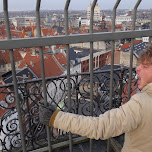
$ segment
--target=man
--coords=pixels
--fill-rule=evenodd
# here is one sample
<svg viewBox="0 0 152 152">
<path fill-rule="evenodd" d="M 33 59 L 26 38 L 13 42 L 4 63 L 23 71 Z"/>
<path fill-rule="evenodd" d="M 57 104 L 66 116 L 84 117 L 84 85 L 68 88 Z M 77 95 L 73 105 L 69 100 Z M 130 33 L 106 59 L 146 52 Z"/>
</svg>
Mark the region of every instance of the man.
<svg viewBox="0 0 152 152">
<path fill-rule="evenodd" d="M 51 105 L 51 111 L 43 105 L 40 105 L 40 120 L 43 124 L 51 126 L 69 132 L 83 136 L 87 136 L 88 138 L 95 139 L 102 139 L 102 140 L 121 135 L 121 134 L 125 133 L 125 140 L 124 145 L 121 152 L 151 152 L 152 150 L 152 92 L 152 46 L 145 51 L 141 54 L 140 59 L 140 65 L 136 69 L 139 78 L 138 81 L 138 87 L 141 91 L 141 93 L 138 93 L 131 97 L 131 98 L 127 103 L 123 105 L 118 108 L 110 110 L 102 114 L 98 117 L 84 116 L 68 113 L 57 110 L 55 111 Z"/>
</svg>

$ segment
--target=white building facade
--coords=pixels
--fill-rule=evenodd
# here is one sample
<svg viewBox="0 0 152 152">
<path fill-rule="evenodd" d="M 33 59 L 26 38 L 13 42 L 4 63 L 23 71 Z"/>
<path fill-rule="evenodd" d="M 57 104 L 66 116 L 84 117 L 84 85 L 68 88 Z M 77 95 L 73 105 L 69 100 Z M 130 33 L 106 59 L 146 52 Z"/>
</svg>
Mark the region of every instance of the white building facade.
<svg viewBox="0 0 152 152">
<path fill-rule="evenodd" d="M 100 19 L 100 6 L 97 4 L 94 9 L 94 21 L 99 21 Z M 88 6 L 87 11 L 87 19 L 90 19 L 91 13 L 91 6 L 92 5 Z"/>
<path fill-rule="evenodd" d="M 14 26 L 17 27 L 19 27 L 26 26 L 24 27 L 36 25 L 36 18 L 34 17 L 15 17 L 10 19 Z"/>
<path fill-rule="evenodd" d="M 131 22 L 132 20 L 132 16 L 127 16 L 123 15 L 125 16 L 116 16 L 116 24 L 122 24 L 122 22 Z"/>
</svg>

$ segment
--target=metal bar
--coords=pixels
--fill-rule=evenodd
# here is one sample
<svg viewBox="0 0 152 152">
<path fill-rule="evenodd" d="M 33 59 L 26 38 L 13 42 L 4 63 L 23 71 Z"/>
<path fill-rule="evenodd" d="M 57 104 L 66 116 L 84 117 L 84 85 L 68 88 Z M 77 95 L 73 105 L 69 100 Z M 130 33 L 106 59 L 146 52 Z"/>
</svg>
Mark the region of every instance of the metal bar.
<svg viewBox="0 0 152 152">
<path fill-rule="evenodd" d="M 113 88 L 113 75 L 114 65 L 113 67 L 114 63 L 114 56 L 115 46 L 115 42 L 113 39 L 112 43 L 111 54 L 111 67 L 110 82 L 110 110 L 112 107 L 112 102 Z M 113 13 L 112 26 L 112 32 L 115 32 L 115 24 L 116 14 L 116 10 L 121 0 L 117 0 L 117 1 L 113 9 Z"/>
<path fill-rule="evenodd" d="M 23 152 L 26 152 L 26 145 L 24 136 L 24 132 L 22 120 L 21 112 L 19 96 L 18 91 L 18 86 L 16 76 L 15 64 L 14 59 L 14 54 L 13 50 L 9 50 L 10 59 L 12 71 L 12 74 L 14 86 L 15 96 L 16 102 L 16 106 L 18 114 L 19 125 L 21 136 L 22 148 Z M 7 0 L 3 0 L 3 6 L 4 16 L 6 29 L 7 35 L 7 39 L 11 39 L 11 35 L 9 23 L 8 8 L 8 2 Z"/>
<path fill-rule="evenodd" d="M 71 35 L 55 36 L 45 37 L 41 37 L 37 38 L 37 37 L 34 38 L 18 39 L 4 40 L 6 39 L 0 40 L 0 50 L 11 49 L 23 48 L 38 47 L 56 45 L 68 44 L 81 43 L 90 42 L 112 40 L 117 40 L 130 38 L 145 37 L 152 36 L 152 30 L 139 30 L 141 31 L 135 30 L 137 31 L 127 31 L 111 32 L 106 32 L 100 33 L 102 32 L 96 33 L 83 34 Z"/>
<path fill-rule="evenodd" d="M 64 142 L 57 143 L 52 145 L 52 149 L 55 149 L 68 146 L 69 145 L 69 141 L 62 141 Z M 88 141 L 88 138 L 86 137 L 76 137 L 78 138 L 74 138 L 73 141 L 74 144 L 80 143 Z M 48 147 L 44 147 L 42 148 L 41 148 L 34 150 L 28 152 L 43 152 L 48 150 Z"/>
<path fill-rule="evenodd" d="M 55 80 L 61 78 L 65 78 L 68 76 L 64 75 L 63 76 L 59 76 L 49 77 L 46 78 L 47 81 L 52 80 L 50 81 Z M 26 83 L 29 83 L 42 81 L 42 79 L 40 78 L 32 80 L 26 80 Z M 13 83 L 8 83 L 4 85 L 0 85 L 0 88 L 13 86 L 15 84 Z M 101 73 L 109 72 L 112 70 L 103 70 L 99 71 L 94 71 L 94 74 Z M 84 72 L 82 73 L 78 73 L 78 76 L 87 75 L 91 74 L 89 73 L 91 72 Z M 24 84 L 23 81 L 19 81 L 19 82 L 16 83 L 18 84 Z M 118 68 L 113 70 L 117 71 L 120 71 L 122 69 Z M 71 74 L 71 77 L 75 76 L 75 74 Z"/>
<path fill-rule="evenodd" d="M 24 89 L 23 98 L 25 102 L 27 108 L 27 112 L 29 115 L 28 121 L 29 125 L 29 128 L 32 128 L 32 124 L 31 117 L 30 109 L 28 101 L 28 92 L 26 80 L 24 78 L 23 83 Z M 33 138 L 32 138 L 30 143 L 33 149 L 34 149 L 34 143 Z M 33 133 L 31 129 L 29 129 L 30 136 L 33 137 Z"/>
<path fill-rule="evenodd" d="M 130 63 L 129 76 L 128 91 L 128 96 L 127 100 L 129 100 L 131 96 L 131 89 L 132 75 L 133 61 L 133 57 L 134 43 L 134 38 L 131 39 L 131 43 L 130 58 Z M 133 18 L 132 29 L 132 30 L 136 30 L 135 29 L 136 15 L 137 9 L 142 0 L 138 0 L 134 8 Z"/>
<path fill-rule="evenodd" d="M 111 52 L 111 66 L 110 81 L 110 95 L 109 108 L 111 109 L 112 108 L 112 104 L 114 103 L 112 103 L 113 89 L 113 77 L 114 63 L 114 56 L 115 46 L 115 42 L 113 39 L 112 43 Z M 112 24 L 112 32 L 115 32 L 115 24 L 116 14 L 116 10 L 121 0 L 117 0 L 117 1 L 113 9 L 113 13 Z M 110 150 L 110 139 L 108 139 L 107 146 L 107 152 L 111 151 Z"/>
<path fill-rule="evenodd" d="M 90 42 L 90 115 L 93 116 L 93 70 L 94 66 L 93 61 L 93 42 L 94 41 Z M 90 34 L 94 33 L 93 32 L 93 25 L 94 11 L 95 5 L 96 7 L 97 0 L 94 0 L 91 7 L 90 23 Z M 94 151 L 93 150 L 93 141 L 94 140 L 90 139 L 90 152 Z"/>
<path fill-rule="evenodd" d="M 45 75 L 44 60 L 43 55 L 43 51 L 42 47 L 39 48 L 40 57 L 41 73 L 42 79 L 43 93 L 44 99 L 44 103 L 45 105 L 49 104 L 47 102 L 47 91 L 46 86 Z M 36 14 L 37 30 L 37 36 L 40 37 L 41 37 L 41 33 L 40 20 L 40 10 L 41 0 L 37 0 L 36 9 Z M 47 134 L 48 144 L 48 148 L 49 152 L 50 152 L 52 151 L 51 142 L 50 130 L 48 126 L 46 126 Z"/>
<path fill-rule="evenodd" d="M 122 147 L 119 143 L 118 141 L 113 138 L 110 139 L 111 146 L 112 146 L 114 151 L 116 152 L 120 152 L 122 148 Z"/>
<path fill-rule="evenodd" d="M 71 90 L 70 75 L 70 55 L 69 48 L 69 44 L 66 44 L 66 55 L 67 71 L 67 79 L 68 95 L 68 112 L 71 112 Z M 64 10 L 65 20 L 65 34 L 68 35 L 69 35 L 69 31 L 68 18 L 68 10 L 70 3 L 71 0 L 67 0 L 65 6 Z M 70 152 L 73 152 L 73 146 L 72 135 L 73 134 L 69 133 L 69 148 Z"/>
<path fill-rule="evenodd" d="M 79 76 L 77 71 L 76 70 L 75 76 L 76 86 L 75 84 L 76 88 L 76 104 L 75 102 L 76 106 L 75 104 L 76 110 L 76 114 L 78 114 L 79 104 L 79 98 L 78 97 L 79 93 L 79 89 L 78 84 L 79 84 L 78 80 Z"/>
</svg>

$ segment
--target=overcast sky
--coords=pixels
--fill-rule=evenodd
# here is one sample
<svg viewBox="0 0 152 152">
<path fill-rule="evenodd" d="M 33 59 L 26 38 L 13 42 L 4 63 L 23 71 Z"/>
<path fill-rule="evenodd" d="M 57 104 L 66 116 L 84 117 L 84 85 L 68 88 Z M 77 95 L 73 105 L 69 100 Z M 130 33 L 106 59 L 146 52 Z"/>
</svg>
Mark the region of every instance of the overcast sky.
<svg viewBox="0 0 152 152">
<path fill-rule="evenodd" d="M 10 11 L 28 10 L 35 10 L 36 2 L 36 0 L 8 0 L 8 7 Z M 65 4 L 66 0 L 41 0 L 41 9 L 44 10 L 48 9 L 51 10 L 58 10 L 62 9 L 63 11 Z M 92 0 L 71 0 L 70 6 L 69 9 L 74 10 L 86 10 L 89 5 L 91 4 Z M 98 3 L 101 9 L 101 10 L 108 9 L 112 9 L 116 2 L 116 0 L 98 0 Z M 123 9 L 127 9 L 131 8 L 133 9 L 137 1 L 138 0 L 121 0 L 120 4 L 118 8 Z M 152 8 L 152 0 L 142 0 L 141 5 L 140 3 L 139 9 L 148 9 Z M 4 10 L 3 9 L 3 0 L 0 0 L 0 11 Z"/>
</svg>

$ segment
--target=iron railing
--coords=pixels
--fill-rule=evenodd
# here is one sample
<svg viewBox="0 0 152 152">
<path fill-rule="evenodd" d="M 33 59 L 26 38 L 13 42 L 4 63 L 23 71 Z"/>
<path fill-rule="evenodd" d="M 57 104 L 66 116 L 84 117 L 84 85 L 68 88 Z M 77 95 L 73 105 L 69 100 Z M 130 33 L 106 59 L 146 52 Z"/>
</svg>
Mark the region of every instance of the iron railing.
<svg viewBox="0 0 152 152">
<path fill-rule="evenodd" d="M 1 93 L 5 95 L 5 89 L 9 89 L 10 93 L 6 94 L 6 103 L 10 106 L 7 108 L 2 106 L 1 108 L 8 109 L 1 119 L 1 132 L 5 134 L 6 138 L 0 140 L 1 146 L 2 144 L 3 151 L 12 151 L 14 149 L 22 147 L 22 151 L 24 152 L 38 148 L 43 147 L 44 143 L 49 146 L 45 149 L 40 149 L 40 151 L 47 150 L 50 152 L 52 151 L 53 143 L 55 139 L 58 139 L 58 136 L 53 138 L 52 132 L 53 128 L 48 128 L 47 126 L 46 132 L 42 124 L 38 126 L 38 112 L 37 101 L 42 99 L 46 105 L 49 97 L 50 102 L 54 102 L 54 100 L 49 94 L 47 88 L 50 80 L 56 89 L 54 81 L 60 80 L 60 87 L 61 91 L 66 92 L 64 104 L 63 104 L 69 112 L 73 111 L 72 107 L 72 102 L 77 99 L 80 102 L 75 102 L 75 111 L 79 112 L 78 111 L 80 103 L 87 99 L 90 102 L 84 102 L 89 104 L 89 115 L 93 115 L 102 112 L 101 110 L 95 110 L 99 112 L 94 111 L 94 107 L 103 102 L 100 102 L 101 95 L 100 94 L 98 102 L 95 102 L 95 98 L 94 91 L 102 84 L 108 88 L 105 93 L 108 99 L 109 103 L 108 109 L 111 109 L 114 105 L 117 106 L 121 104 L 120 99 L 122 98 L 122 94 L 120 92 L 123 87 L 124 79 L 119 79 L 116 82 L 114 79 L 114 59 L 115 41 L 123 39 L 131 38 L 131 45 L 130 62 L 129 75 L 127 75 L 128 91 L 128 95 L 127 97 L 129 101 L 131 93 L 133 72 L 132 65 L 133 59 L 134 39 L 141 37 L 150 37 L 150 41 L 152 34 L 152 30 L 147 30 L 135 31 L 136 12 L 141 0 L 138 0 L 134 8 L 134 11 L 132 25 L 132 31 L 127 31 L 115 32 L 115 27 L 116 11 L 119 4 L 122 0 L 117 0 L 117 1 L 113 9 L 112 32 L 93 33 L 93 22 L 94 8 L 98 0 L 94 0 L 91 8 L 90 29 L 90 33 L 79 35 L 69 35 L 68 26 L 68 8 L 71 0 L 67 0 L 64 8 L 65 20 L 66 35 L 60 36 L 41 37 L 40 16 L 40 10 L 41 0 L 37 0 L 36 9 L 37 30 L 38 34 L 36 38 L 16 39 L 11 39 L 11 35 L 9 23 L 8 8 L 7 0 L 3 0 L 4 16 L 7 34 L 7 40 L 0 40 L 0 49 L 3 50 L 9 49 L 12 70 L 13 84 L 1 86 Z M 17 83 L 14 60 L 13 49 L 20 48 L 29 48 L 32 47 L 39 47 L 40 49 L 41 70 L 42 76 L 41 80 L 28 81 L 23 83 Z M 45 46 L 57 45 L 60 44 L 66 44 L 67 66 L 67 79 L 60 77 L 59 79 L 55 78 L 47 79 L 45 77 L 45 73 L 43 57 L 43 52 L 42 47 Z M 71 79 L 70 68 L 69 45 L 75 43 L 82 43 L 85 42 L 90 42 L 90 69 L 89 80 L 81 76 L 78 86 L 75 79 Z M 95 85 L 94 80 L 96 73 L 93 72 L 93 42 L 100 41 L 106 41 L 104 40 L 112 41 L 111 54 L 111 68 L 109 76 L 105 76 L 108 81 L 101 81 L 102 76 L 98 78 L 97 85 Z M 73 136 L 70 132 L 69 137 L 69 146 L 70 152 L 74 151 L 73 150 Z M 87 86 L 89 90 L 85 90 L 86 86 L 82 87 L 83 93 L 79 91 L 83 78 L 85 82 L 89 82 Z M 14 119 L 7 122 L 7 118 L 13 116 L 13 115 L 18 117 Z M 10 148 L 6 148 L 6 140 L 10 140 Z M 92 140 L 90 140 L 90 152 L 92 152 Z M 110 148 L 110 142 L 108 142 L 107 151 L 109 152 Z M 27 121 L 30 129 L 28 131 L 28 125 L 25 129 L 26 120 Z M 119 89 L 119 94 L 115 89 L 115 84 Z M 2 126 L 5 120 L 7 125 L 6 127 Z M 116 105 L 112 102 L 117 99 L 118 101 Z M 28 101 L 32 102 L 33 106 L 31 108 Z M 74 90 L 75 98 L 73 100 L 72 94 Z M 47 137 L 47 144 L 45 140 L 41 142 L 45 137 Z M 118 78 L 121 74 L 117 74 Z M 95 107 L 99 109 L 100 106 Z M 119 84 L 121 81 L 122 85 Z M 41 133 L 45 132 L 44 134 Z"/>
<path fill-rule="evenodd" d="M 38 79 L 32 80 L 23 79 L 23 81 L 18 82 L 18 91 L 20 108 L 21 112 L 21 116 L 23 128 L 24 140 L 25 140 L 26 150 L 30 151 L 35 150 L 48 150 L 47 144 L 48 140 L 47 135 L 47 131 L 44 125 L 39 122 L 39 118 L 38 114 L 39 110 L 38 106 L 39 101 L 44 101 L 44 95 L 43 88 L 42 79 Z M 5 104 L 1 104 L 0 107 L 6 112 L 2 115 L 0 124 L 1 128 L 1 135 L 0 144 L 3 151 L 19 151 L 22 149 L 21 138 L 21 133 L 18 125 L 19 121 L 17 117 L 18 113 L 16 104 L 14 86 L 14 82 L 6 85 L 0 86 L 0 95 L 5 97 Z M 83 73 L 79 74 L 77 73 L 74 75 L 70 75 L 71 101 L 71 112 L 77 114 L 89 116 L 91 111 L 90 106 L 90 92 L 91 88 L 90 77 L 90 73 Z M 93 77 L 93 93 L 92 116 L 98 116 L 111 108 L 109 102 L 110 96 L 109 92 L 110 90 L 110 70 L 103 70 L 101 71 L 94 72 Z M 47 102 L 51 103 L 55 106 L 61 110 L 65 111 L 69 111 L 68 99 L 68 95 L 67 76 L 60 76 L 56 77 L 46 78 L 46 94 Z M 113 103 L 112 107 L 115 108 L 126 102 L 127 102 L 128 92 L 129 68 L 118 68 L 114 70 L 113 85 L 113 95 L 112 99 Z M 67 141 L 68 139 L 67 133 L 63 131 L 49 127 L 51 147 L 59 147 L 64 145 L 63 141 Z M 136 76 L 136 72 L 134 71 L 132 79 L 132 86 L 131 92 L 134 93 L 137 88 L 136 82 L 137 82 Z M 72 138 L 76 140 L 84 139 L 86 138 L 81 138 L 75 135 L 71 135 Z"/>
</svg>

